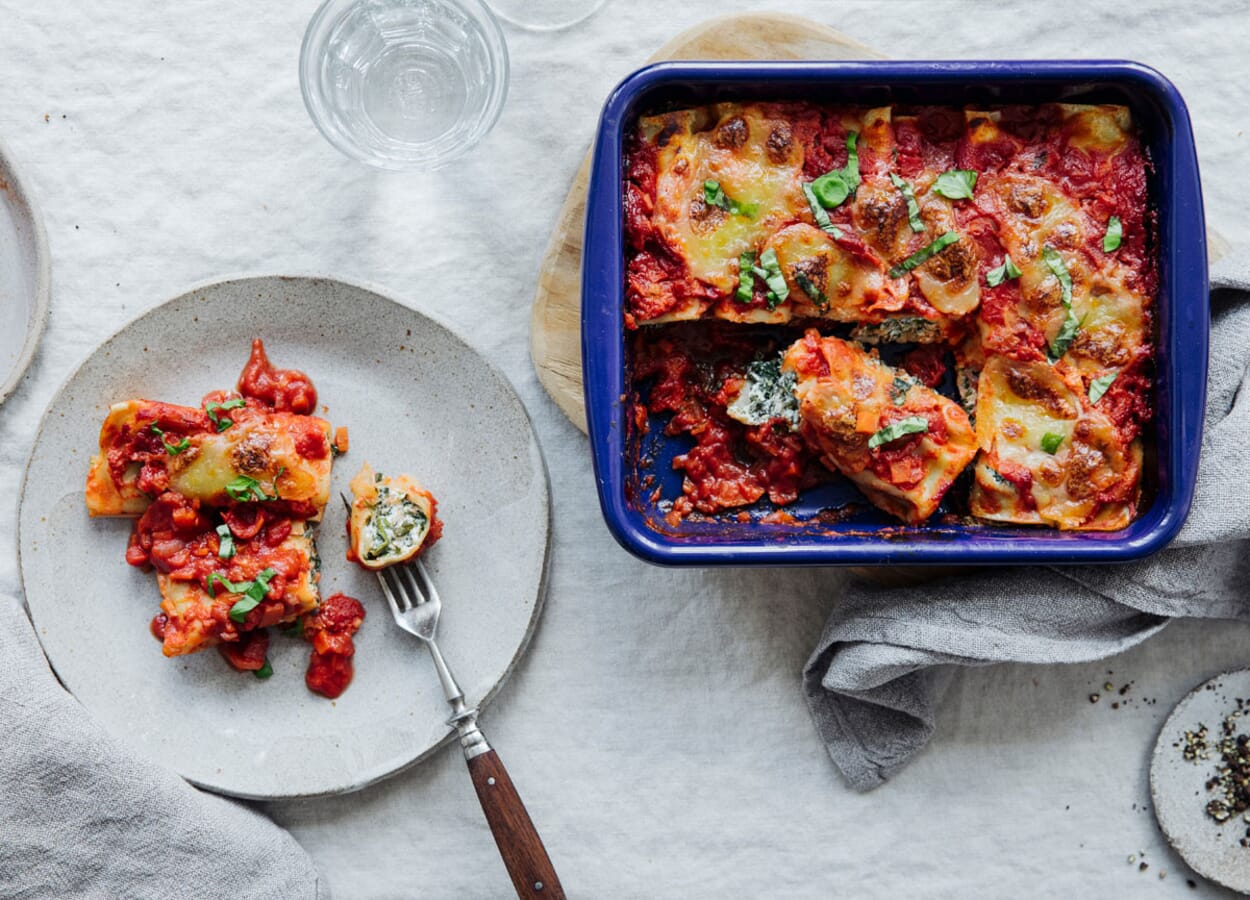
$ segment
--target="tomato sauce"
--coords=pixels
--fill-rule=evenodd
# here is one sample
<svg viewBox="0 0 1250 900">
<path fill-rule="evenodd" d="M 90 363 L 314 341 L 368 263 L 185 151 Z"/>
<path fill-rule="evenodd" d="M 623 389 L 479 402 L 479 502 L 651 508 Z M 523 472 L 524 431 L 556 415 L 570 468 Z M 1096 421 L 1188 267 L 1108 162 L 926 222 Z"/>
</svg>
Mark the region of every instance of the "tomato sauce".
<svg viewBox="0 0 1250 900">
<path fill-rule="evenodd" d="M 305 415 L 315 412 L 317 401 L 316 391 L 309 377 L 299 370 L 274 368 L 268 358 L 261 339 L 253 340 L 251 355 L 238 381 L 238 390 L 243 396 L 260 400 L 276 411 L 285 411 Z"/>
<path fill-rule="evenodd" d="M 741 386 L 747 366 L 763 348 L 758 341 L 724 328 L 694 326 L 670 329 L 665 337 L 652 343 L 644 331 L 636 337 L 636 382 L 651 381 L 648 399 L 638 407 L 640 415 L 673 413 L 666 426 L 667 435 L 684 435 L 694 440 L 694 446 L 674 460 L 673 467 L 683 473 L 683 495 L 674 502 L 673 521 L 695 511 L 706 515 L 753 503 L 766 495 L 776 506 L 794 502 L 800 491 L 829 476 L 800 437 L 781 420 L 750 426 L 729 418 L 725 407 Z"/>
<path fill-rule="evenodd" d="M 309 689 L 330 699 L 336 698 L 344 692 L 353 678 L 354 635 L 362 624 L 366 612 L 359 601 L 340 592 L 323 599 L 317 611 L 305 618 L 303 635 L 312 645 L 313 649 L 305 679 Z"/>
</svg>

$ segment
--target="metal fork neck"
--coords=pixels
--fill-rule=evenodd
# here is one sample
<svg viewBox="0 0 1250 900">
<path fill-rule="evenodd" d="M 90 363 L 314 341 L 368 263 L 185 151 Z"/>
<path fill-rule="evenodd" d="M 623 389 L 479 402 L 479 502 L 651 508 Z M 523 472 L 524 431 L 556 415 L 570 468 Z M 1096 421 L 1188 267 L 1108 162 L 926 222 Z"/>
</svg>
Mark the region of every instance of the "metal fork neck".
<svg viewBox="0 0 1250 900">
<path fill-rule="evenodd" d="M 428 639 L 427 644 L 447 700 L 452 708 L 452 714 L 447 723 L 457 728 L 461 746 L 466 760 L 472 759 L 487 752 L 492 749 L 477 725 L 478 708 L 466 706 L 463 693 L 451 672 L 434 639 Z"/>
</svg>

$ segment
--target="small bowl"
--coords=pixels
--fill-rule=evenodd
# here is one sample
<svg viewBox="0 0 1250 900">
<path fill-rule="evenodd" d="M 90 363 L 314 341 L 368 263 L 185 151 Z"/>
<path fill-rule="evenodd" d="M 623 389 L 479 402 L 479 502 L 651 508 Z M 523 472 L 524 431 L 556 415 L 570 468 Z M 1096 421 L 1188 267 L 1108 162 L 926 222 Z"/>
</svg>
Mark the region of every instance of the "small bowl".
<svg viewBox="0 0 1250 900">
<path fill-rule="evenodd" d="M 492 129 L 502 110 L 509 83 L 509 56 L 499 24 L 482 0 L 326 0 L 309 22 L 300 51 L 300 84 L 305 105 L 316 127 L 331 144 L 351 158 L 382 169 L 437 168 L 466 153 Z"/>
<path fill-rule="evenodd" d="M 1066 563 L 1127 561 L 1157 552 L 1178 533 L 1188 513 L 1194 490 L 1205 407 L 1209 316 L 1205 227 L 1197 160 L 1188 111 L 1177 89 L 1157 71 L 1134 62 L 1116 61 L 869 62 L 663 63 L 640 69 L 625 79 L 608 97 L 599 123 L 588 193 L 583 257 L 582 346 L 586 408 L 599 497 L 608 528 L 625 548 L 650 562 L 673 565 L 826 565 Z M 908 528 L 873 511 L 839 523 L 790 525 L 727 517 L 670 526 L 642 488 L 644 475 L 652 475 L 668 497 L 679 491 L 680 478 L 667 471 L 676 443 L 648 447 L 655 461 L 644 471 L 630 415 L 632 362 L 623 320 L 626 266 L 623 197 L 623 143 L 639 115 L 666 103 L 687 106 L 739 99 L 814 99 L 872 107 L 888 104 L 992 105 L 1073 102 L 1128 104 L 1156 167 L 1150 186 L 1159 226 L 1159 291 L 1157 301 L 1156 412 L 1145 434 L 1148 450 L 1144 481 L 1152 487 L 1135 522 L 1117 532 L 1064 532 L 1042 528 L 932 523 Z M 794 509 L 804 513 L 802 496 Z"/>
</svg>

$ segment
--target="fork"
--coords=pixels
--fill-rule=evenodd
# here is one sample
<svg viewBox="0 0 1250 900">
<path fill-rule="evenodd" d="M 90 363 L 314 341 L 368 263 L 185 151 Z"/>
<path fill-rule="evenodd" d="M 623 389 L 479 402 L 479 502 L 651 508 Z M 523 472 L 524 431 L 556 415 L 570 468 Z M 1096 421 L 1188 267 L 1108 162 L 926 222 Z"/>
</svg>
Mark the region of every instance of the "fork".
<svg viewBox="0 0 1250 900">
<path fill-rule="evenodd" d="M 388 567 L 376 573 L 396 623 L 403 629 L 421 639 L 428 648 L 452 713 L 447 723 L 456 727 L 471 778 L 487 821 L 519 898 L 546 898 L 563 900 L 565 894 L 541 839 L 505 767 L 477 725 L 478 708 L 466 706 L 464 695 L 440 651 L 435 637 L 441 609 L 441 597 L 420 558 L 412 562 Z"/>
</svg>

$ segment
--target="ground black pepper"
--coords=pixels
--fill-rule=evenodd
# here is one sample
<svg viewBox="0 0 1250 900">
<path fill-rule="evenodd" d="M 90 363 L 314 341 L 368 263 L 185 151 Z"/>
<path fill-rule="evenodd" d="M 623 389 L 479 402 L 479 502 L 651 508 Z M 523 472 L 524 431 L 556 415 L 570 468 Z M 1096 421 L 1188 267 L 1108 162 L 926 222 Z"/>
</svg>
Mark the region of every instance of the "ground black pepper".
<svg viewBox="0 0 1250 900">
<path fill-rule="evenodd" d="M 1250 735 L 1238 731 L 1243 715 L 1250 717 L 1250 703 L 1240 697 L 1236 702 L 1236 707 L 1221 723 L 1219 741 L 1212 745 L 1207 727 L 1200 723 L 1196 730 L 1184 732 L 1182 739 L 1173 744 L 1181 748 L 1184 759 L 1193 762 L 1217 759 L 1215 773 L 1205 784 L 1207 792 L 1214 795 L 1205 806 L 1206 814 L 1216 822 L 1222 824 L 1241 814 L 1243 823 L 1250 823 Z M 1250 826 L 1238 842 L 1244 847 L 1250 848 Z"/>
</svg>

